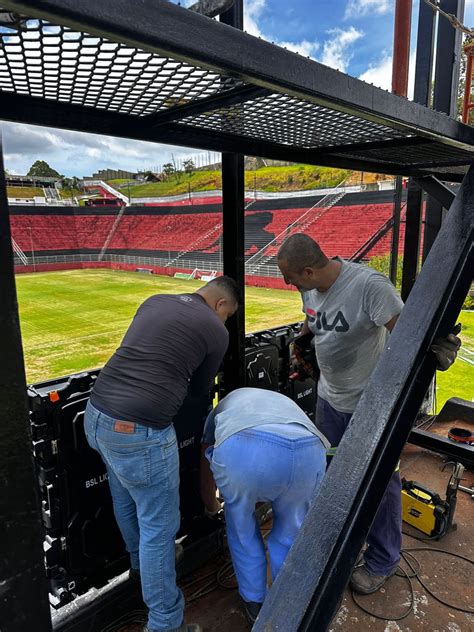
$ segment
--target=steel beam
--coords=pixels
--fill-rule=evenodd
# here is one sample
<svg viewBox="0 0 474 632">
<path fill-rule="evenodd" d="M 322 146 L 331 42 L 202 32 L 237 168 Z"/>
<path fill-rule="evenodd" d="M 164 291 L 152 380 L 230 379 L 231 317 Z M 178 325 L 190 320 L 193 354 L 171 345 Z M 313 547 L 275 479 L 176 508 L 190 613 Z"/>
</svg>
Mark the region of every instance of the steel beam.
<svg viewBox="0 0 474 632">
<path fill-rule="evenodd" d="M 423 191 L 411 178 L 408 184 L 406 210 L 405 230 L 404 243 L 404 253 L 401 292 L 401 297 L 405 302 L 415 282 L 419 266 L 421 229 L 422 217 Z"/>
<path fill-rule="evenodd" d="M 227 107 L 266 96 L 271 93 L 267 89 L 253 86 L 246 85 L 214 95 L 193 101 L 183 105 L 171 108 L 161 112 L 144 117 L 144 123 L 148 125 L 152 128 L 171 122 L 175 122 L 193 115 L 210 112 L 220 108 Z"/>
<path fill-rule="evenodd" d="M 451 331 L 471 283 L 474 263 L 474 169 L 471 168 L 451 209 L 390 338 L 389 344 L 372 375 L 329 469 L 315 497 L 295 542 L 264 603 L 252 632 L 323 632 L 328 629 L 377 509 L 415 420 L 424 396 L 435 372 L 436 360 L 430 349 L 436 335 L 445 336 Z"/>
<path fill-rule="evenodd" d="M 439 112 L 442 112 L 453 118 L 456 116 L 458 107 L 457 102 L 457 96 L 459 81 L 462 37 L 462 33 L 451 24 L 441 13 L 438 20 L 438 30 L 436 52 L 436 61 L 433 100 L 433 108 Z M 440 0 L 440 8 L 446 13 L 455 15 L 463 23 L 465 0 Z"/>
<path fill-rule="evenodd" d="M 392 220 L 392 234 L 390 256 L 390 269 L 389 278 L 396 287 L 397 282 L 398 272 L 399 243 L 401 215 L 403 183 L 402 179 L 399 175 L 395 181 L 395 185 L 394 206 Z"/>
<path fill-rule="evenodd" d="M 412 172 L 416 175 L 426 175 L 416 168 L 410 169 L 403 165 L 392 163 L 381 164 L 374 161 L 353 159 L 348 156 L 334 156 L 319 150 L 303 149 L 222 133 L 203 130 L 180 124 L 170 123 L 154 130 L 150 130 L 145 117 L 135 117 L 128 115 L 103 111 L 72 104 L 66 104 L 27 97 L 10 93 L 2 93 L 0 101 L 0 119 L 12 121 L 113 136 L 138 140 L 171 144 L 216 151 L 232 151 L 247 155 L 268 157 L 278 160 L 289 160 L 305 164 L 324 165 L 370 172 L 408 175 Z M 456 173 L 448 174 L 450 179 L 456 181 L 463 177 Z"/>
<path fill-rule="evenodd" d="M 188 10 L 196 12 L 207 16 L 208 17 L 215 17 L 227 11 L 231 8 L 234 3 L 234 0 L 199 0 L 196 3 L 188 7 L 187 6 Z"/>
<path fill-rule="evenodd" d="M 395 13 L 395 19 L 392 71 L 392 93 L 402 96 L 407 96 L 409 69 L 410 45 L 412 10 L 412 0 L 396 0 Z"/>
<path fill-rule="evenodd" d="M 445 17 L 440 14 L 438 22 L 438 32 L 433 102 L 434 109 L 442 112 L 454 118 L 458 109 L 457 94 L 459 82 L 462 33 L 454 27 Z M 423 261 L 425 260 L 430 250 L 443 221 L 443 205 L 447 210 L 450 204 L 443 203 L 437 195 L 431 193 L 427 196 L 425 217 L 423 247 Z M 464 16 L 464 0 L 441 0 L 440 7 L 443 11 L 455 15 L 462 24 Z"/>
<path fill-rule="evenodd" d="M 432 175 L 420 178 L 414 178 L 415 182 L 427 193 L 434 198 L 440 204 L 445 208 L 449 209 L 455 198 L 455 194 L 445 185 Z"/>
<path fill-rule="evenodd" d="M 431 83 L 434 49 L 435 15 L 431 7 L 430 8 L 426 2 L 420 1 L 419 6 L 415 71 L 414 94 L 414 101 L 422 105 L 429 106 L 431 101 L 432 81 Z"/>
<path fill-rule="evenodd" d="M 110 1 L 84 0 L 74 3 L 66 3 L 62 0 L 1 0 L 5 8 L 35 17 L 42 17 L 56 23 L 152 52 L 186 61 L 274 91 L 291 95 L 400 130 L 470 150 L 474 142 L 474 129 L 405 99 L 394 95 L 292 52 L 177 6 L 165 0 L 140 0 L 140 11 L 136 11 L 136 4 L 126 0 L 114 0 L 112 9 Z"/>
<path fill-rule="evenodd" d="M 244 156 L 239 154 L 222 153 L 223 225 L 223 266 L 225 274 L 235 279 L 241 289 L 241 303 L 236 314 L 229 320 L 228 325 L 230 335 L 229 350 L 224 363 L 224 388 L 226 393 L 237 388 L 245 386 L 246 373 L 245 366 L 245 214 Z M 233 6 L 220 17 L 221 22 L 232 26 L 237 29 L 243 29 L 243 0 L 235 0 Z"/>
<path fill-rule="evenodd" d="M 418 429 L 413 429 L 409 435 L 408 442 L 418 446 L 443 455 L 456 462 L 460 462 L 467 467 L 474 468 L 474 446 L 455 442 L 446 437 Z"/>
<path fill-rule="evenodd" d="M 2 144 L 0 135 L 0 296 L 0 329 L 2 337 L 0 371 L 0 539 L 2 550 L 0 561 L 0 615 L 2 632 L 17 632 L 21 630 L 34 630 L 40 632 L 49 632 L 51 627 L 43 548 L 43 529 L 36 490 L 26 393 L 26 384 L 14 274 L 13 258 L 3 161 Z"/>
</svg>

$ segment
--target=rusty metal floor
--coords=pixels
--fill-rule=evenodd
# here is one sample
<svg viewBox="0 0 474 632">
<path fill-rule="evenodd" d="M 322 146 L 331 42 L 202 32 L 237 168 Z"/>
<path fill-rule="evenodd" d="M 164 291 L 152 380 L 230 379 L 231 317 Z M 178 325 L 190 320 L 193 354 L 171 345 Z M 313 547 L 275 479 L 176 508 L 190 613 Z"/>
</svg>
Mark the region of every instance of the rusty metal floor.
<svg viewBox="0 0 474 632">
<path fill-rule="evenodd" d="M 441 604 L 428 594 L 416 579 L 413 580 L 413 610 L 406 618 L 396 621 L 410 606 L 410 587 L 405 577 L 393 576 L 386 585 L 374 595 L 357 598 L 365 608 L 382 616 L 387 616 L 389 620 L 382 620 L 365 613 L 356 604 L 347 590 L 342 605 L 331 626 L 331 632 L 417 632 L 474 632 L 474 614 L 466 614 Z M 222 556 L 205 567 L 183 586 L 187 598 L 186 621 L 201 623 L 205 632 L 246 632 L 251 630 L 240 609 L 239 598 L 236 590 L 219 587 L 190 602 L 193 597 L 212 580 L 228 558 Z M 430 590 L 446 602 L 466 608 L 474 606 L 474 575 L 473 566 L 463 560 L 432 551 L 414 552 L 421 565 L 421 577 Z M 429 547 L 450 551 L 474 559 L 474 500 L 467 493 L 459 492 L 455 516 L 456 529 L 439 541 L 422 542 L 405 535 L 403 544 L 404 548 Z M 402 456 L 401 473 L 405 478 L 416 480 L 444 497 L 447 483 L 451 473 L 451 468 L 441 471 L 444 461 L 442 457 L 408 444 Z M 137 623 L 119 627 L 116 632 L 138 632 L 143 627 Z M 466 471 L 464 485 L 470 487 L 474 486 L 474 472 Z M 421 533 L 404 524 L 404 530 L 423 537 Z M 447 430 L 441 426 L 430 430 L 443 433 Z M 228 577 L 223 576 L 224 583 L 228 583 Z"/>
</svg>

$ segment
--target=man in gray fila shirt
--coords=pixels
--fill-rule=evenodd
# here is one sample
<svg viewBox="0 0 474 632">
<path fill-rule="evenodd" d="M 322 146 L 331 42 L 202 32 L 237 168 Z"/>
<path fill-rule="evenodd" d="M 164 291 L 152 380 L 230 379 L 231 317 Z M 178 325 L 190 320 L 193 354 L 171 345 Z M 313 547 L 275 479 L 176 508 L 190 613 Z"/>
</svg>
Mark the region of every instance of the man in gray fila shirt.
<svg viewBox="0 0 474 632">
<path fill-rule="evenodd" d="M 403 307 L 403 303 L 391 282 L 383 275 L 366 266 L 345 261 L 339 258 L 328 259 L 315 241 L 302 233 L 289 237 L 279 249 L 278 264 L 286 283 L 295 285 L 301 293 L 306 317 L 302 334 L 312 333 L 320 373 L 316 414 L 316 424 L 334 447 L 338 445 L 374 368 Z M 366 594 L 376 592 L 396 570 L 400 558 L 401 536 L 401 483 L 398 470 L 392 476 L 367 538 L 367 548 L 364 554 L 364 563 L 353 571 L 350 584 L 355 591 Z M 450 334 L 447 339 L 439 340 L 432 348 L 438 358 L 438 368 L 447 369 L 454 361 L 461 340 Z"/>
</svg>

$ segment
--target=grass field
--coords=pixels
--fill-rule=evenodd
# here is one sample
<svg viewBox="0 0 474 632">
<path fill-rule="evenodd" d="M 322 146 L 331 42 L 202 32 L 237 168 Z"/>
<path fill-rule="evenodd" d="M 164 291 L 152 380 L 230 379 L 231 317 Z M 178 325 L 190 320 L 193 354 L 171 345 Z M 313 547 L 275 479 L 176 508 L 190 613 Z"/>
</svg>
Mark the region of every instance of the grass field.
<svg viewBox="0 0 474 632">
<path fill-rule="evenodd" d="M 192 292 L 202 284 L 198 281 L 178 280 L 166 277 L 108 270 L 76 270 L 22 275 L 17 275 L 17 287 L 28 383 L 34 382 L 102 366 L 117 347 L 139 304 L 150 295 L 160 293 Z M 248 287 L 246 291 L 246 331 L 255 331 L 297 321 L 302 318 L 299 296 L 296 292 Z M 456 396 L 471 400 L 474 396 L 474 366 L 458 359 L 454 367 L 444 374 L 438 373 L 438 385 L 437 398 L 439 407 L 449 397 Z M 474 360 L 474 313 L 463 312 L 460 319 L 463 324 L 463 355 Z"/>
</svg>

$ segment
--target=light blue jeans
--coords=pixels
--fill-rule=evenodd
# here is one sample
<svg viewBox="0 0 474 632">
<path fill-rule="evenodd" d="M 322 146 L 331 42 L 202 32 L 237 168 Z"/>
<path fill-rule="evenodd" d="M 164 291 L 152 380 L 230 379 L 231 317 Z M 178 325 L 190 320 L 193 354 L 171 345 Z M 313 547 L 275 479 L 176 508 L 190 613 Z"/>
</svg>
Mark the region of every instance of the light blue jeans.
<svg viewBox="0 0 474 632">
<path fill-rule="evenodd" d="M 206 451 L 216 483 L 224 499 L 228 543 L 239 587 L 239 593 L 246 602 L 263 602 L 267 591 L 267 564 L 265 548 L 255 514 L 256 502 L 270 501 L 273 509 L 273 526 L 267 541 L 272 578 L 275 579 L 300 528 L 313 496 L 322 480 L 326 466 L 326 450 L 318 437 L 291 439 L 257 430 L 245 430 L 232 435 L 216 448 L 210 448 Z"/>
<path fill-rule="evenodd" d="M 149 609 L 148 627 L 153 631 L 172 631 L 180 627 L 183 621 L 184 599 L 176 584 L 175 561 L 175 536 L 180 524 L 179 503 L 179 460 L 176 436 L 173 426 L 162 429 L 156 429 L 133 423 L 133 432 L 122 432 L 117 420 L 97 410 L 88 402 L 85 414 L 85 431 L 89 445 L 99 452 L 106 465 L 116 519 L 130 555 L 131 568 L 140 569 L 143 598 Z"/>
</svg>

